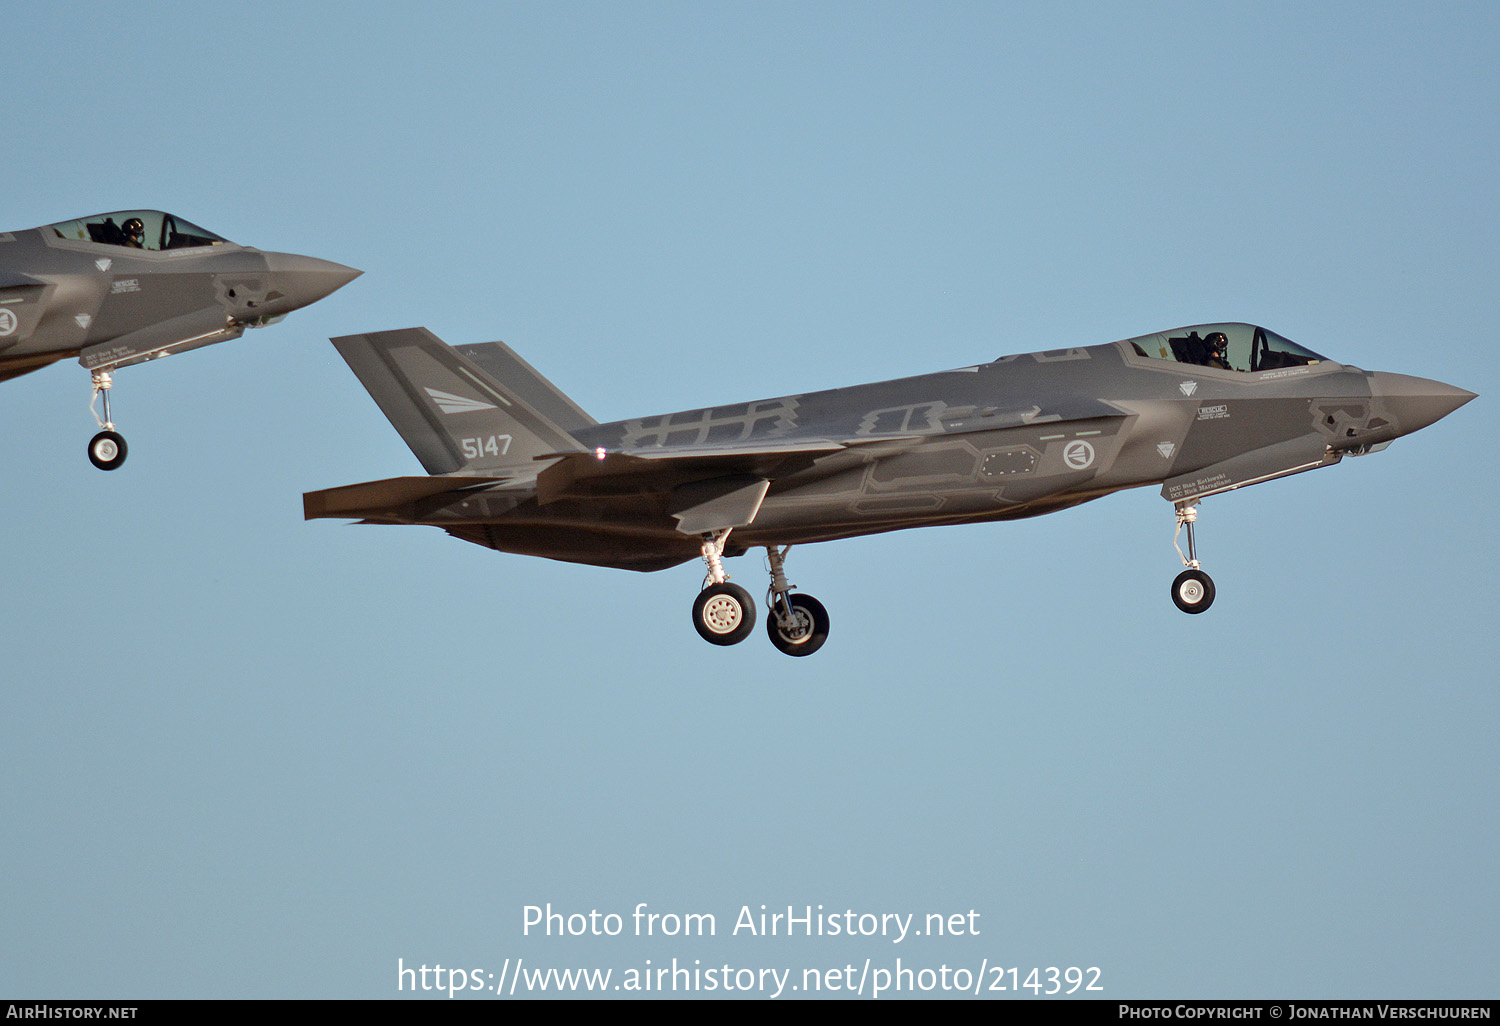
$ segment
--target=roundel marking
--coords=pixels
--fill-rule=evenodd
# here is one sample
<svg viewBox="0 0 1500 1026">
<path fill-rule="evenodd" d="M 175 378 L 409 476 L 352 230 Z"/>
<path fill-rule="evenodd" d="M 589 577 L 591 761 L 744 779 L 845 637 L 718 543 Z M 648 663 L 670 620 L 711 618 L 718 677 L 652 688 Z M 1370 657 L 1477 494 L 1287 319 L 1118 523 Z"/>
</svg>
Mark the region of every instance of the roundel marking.
<svg viewBox="0 0 1500 1026">
<path fill-rule="evenodd" d="M 1067 444 L 1063 451 L 1063 458 L 1065 462 L 1071 469 L 1078 470 L 1086 469 L 1092 465 L 1095 459 L 1095 450 L 1089 442 L 1081 440 L 1076 440 Z"/>
<path fill-rule="evenodd" d="M 18 324 L 18 320 L 14 312 L 8 309 L 0 309 L 0 337 L 8 336 L 16 331 Z"/>
</svg>

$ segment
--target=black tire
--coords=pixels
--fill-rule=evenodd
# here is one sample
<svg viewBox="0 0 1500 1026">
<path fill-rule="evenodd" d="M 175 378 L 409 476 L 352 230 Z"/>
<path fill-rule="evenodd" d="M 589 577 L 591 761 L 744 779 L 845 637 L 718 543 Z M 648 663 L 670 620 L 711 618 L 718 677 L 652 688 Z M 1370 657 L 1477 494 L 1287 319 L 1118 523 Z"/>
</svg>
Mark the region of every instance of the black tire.
<svg viewBox="0 0 1500 1026">
<path fill-rule="evenodd" d="M 702 590 L 693 605 L 693 621 L 695 628 L 703 639 L 715 645 L 726 646 L 740 643 L 753 631 L 756 619 L 755 605 L 749 593 L 740 586 L 728 582 L 712 585 Z"/>
<path fill-rule="evenodd" d="M 826 641 L 829 631 L 829 617 L 825 608 L 817 599 L 801 594 L 788 595 L 788 601 L 797 622 L 788 630 L 784 630 L 778 620 L 776 608 L 768 610 L 766 626 L 771 642 L 780 652 L 792 656 L 808 656 L 819 650 Z"/>
<path fill-rule="evenodd" d="M 1215 598 L 1215 587 L 1211 578 L 1201 570 L 1187 569 L 1177 576 L 1172 585 L 1171 594 L 1173 601 L 1179 609 L 1186 613 L 1195 614 L 1203 612 L 1211 606 Z"/>
<path fill-rule="evenodd" d="M 107 430 L 98 433 L 91 440 L 88 446 L 88 455 L 91 462 L 96 468 L 107 471 L 116 469 L 124 463 L 128 450 L 125 440 L 121 435 L 113 431 Z"/>
</svg>

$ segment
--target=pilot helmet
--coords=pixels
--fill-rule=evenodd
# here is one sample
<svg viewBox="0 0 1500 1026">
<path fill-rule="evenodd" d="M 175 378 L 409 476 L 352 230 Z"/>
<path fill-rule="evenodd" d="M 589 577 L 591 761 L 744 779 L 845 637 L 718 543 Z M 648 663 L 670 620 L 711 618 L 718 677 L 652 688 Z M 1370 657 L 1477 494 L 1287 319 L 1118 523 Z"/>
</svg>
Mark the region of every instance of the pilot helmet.
<svg viewBox="0 0 1500 1026">
<path fill-rule="evenodd" d="M 1228 343 L 1227 336 L 1222 332 L 1213 332 L 1208 335 L 1205 340 L 1208 344 L 1209 348 L 1215 357 L 1223 358 L 1227 351 Z"/>
<path fill-rule="evenodd" d="M 132 217 L 123 223 L 122 230 L 126 238 L 138 246 L 144 246 L 144 224 L 140 218 Z"/>
</svg>

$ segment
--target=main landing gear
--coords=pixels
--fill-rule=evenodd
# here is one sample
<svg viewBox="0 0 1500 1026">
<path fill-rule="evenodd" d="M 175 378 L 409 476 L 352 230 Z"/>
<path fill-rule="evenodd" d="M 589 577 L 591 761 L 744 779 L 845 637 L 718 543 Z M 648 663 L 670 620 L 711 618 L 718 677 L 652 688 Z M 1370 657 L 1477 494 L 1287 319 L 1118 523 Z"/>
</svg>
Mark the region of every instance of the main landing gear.
<svg viewBox="0 0 1500 1026">
<path fill-rule="evenodd" d="M 755 625 L 756 611 L 753 599 L 745 589 L 730 582 L 722 567 L 724 545 L 730 531 L 726 529 L 704 536 L 702 551 L 707 570 L 704 586 L 693 605 L 693 623 L 701 637 L 713 644 L 724 646 L 736 644 L 749 636 Z M 830 619 L 822 604 L 810 596 L 793 594 L 784 572 L 784 559 L 791 546 L 767 545 L 771 582 L 767 597 L 768 615 L 766 626 L 771 642 L 780 651 L 791 656 L 805 656 L 817 651 L 826 642 Z"/>
<path fill-rule="evenodd" d="M 1177 528 L 1174 532 L 1173 543 L 1186 569 L 1175 578 L 1172 585 L 1171 596 L 1176 606 L 1185 613 L 1194 614 L 1203 612 L 1211 606 L 1216 595 L 1213 581 L 1202 569 L 1196 554 L 1194 527 L 1197 516 L 1197 508 L 1189 503 L 1178 503 L 1176 507 Z M 1185 556 L 1177 542 L 1178 536 L 1185 526 L 1187 533 L 1188 552 Z"/>
<path fill-rule="evenodd" d="M 767 593 L 768 617 L 766 626 L 772 645 L 783 653 L 792 656 L 805 656 L 816 652 L 826 641 L 829 629 L 829 616 L 821 603 L 811 596 L 790 594 L 793 587 L 787 583 L 784 571 L 784 559 L 791 546 L 779 547 L 768 544 L 767 551 L 772 581 Z"/>
<path fill-rule="evenodd" d="M 88 447 L 88 457 L 96 468 L 107 471 L 117 469 L 125 461 L 128 451 L 125 439 L 115 431 L 110 416 L 109 391 L 112 386 L 112 376 L 106 371 L 96 370 L 92 374 L 93 388 L 90 409 L 101 429 L 90 441 Z M 93 409 L 101 394 L 103 398 L 103 418 Z"/>
</svg>

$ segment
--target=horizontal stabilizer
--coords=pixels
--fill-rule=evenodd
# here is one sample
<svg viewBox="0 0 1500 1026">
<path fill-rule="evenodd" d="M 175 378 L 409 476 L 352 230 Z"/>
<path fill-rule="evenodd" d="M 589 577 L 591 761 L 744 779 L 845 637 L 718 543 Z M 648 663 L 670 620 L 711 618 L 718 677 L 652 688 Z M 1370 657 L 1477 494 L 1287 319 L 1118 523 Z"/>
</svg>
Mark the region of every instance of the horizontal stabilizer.
<svg viewBox="0 0 1500 1026">
<path fill-rule="evenodd" d="M 439 495 L 495 485 L 499 479 L 490 477 L 452 476 L 406 476 L 361 483 L 304 493 L 304 518 L 355 518 L 389 512 L 392 508 L 413 503 Z"/>
<path fill-rule="evenodd" d="M 1173 503 L 1194 502 L 1207 496 L 1339 463 L 1340 455 L 1328 451 L 1325 437 L 1315 434 L 1310 434 L 1237 456 L 1192 473 L 1170 479 L 1163 484 L 1161 495 Z"/>
<path fill-rule="evenodd" d="M 494 342 L 481 347 L 486 364 L 506 377 L 500 377 L 422 327 L 341 337 L 332 342 L 429 474 L 444 474 L 459 470 L 480 471 L 531 464 L 540 454 L 581 451 L 583 447 L 552 416 L 561 416 L 567 424 L 588 420 L 564 395 L 506 348 Z"/>
</svg>

